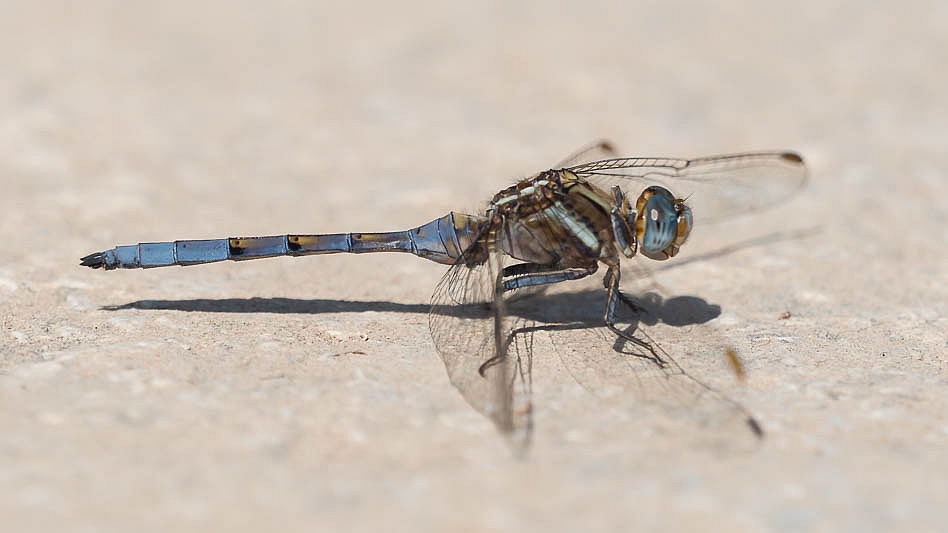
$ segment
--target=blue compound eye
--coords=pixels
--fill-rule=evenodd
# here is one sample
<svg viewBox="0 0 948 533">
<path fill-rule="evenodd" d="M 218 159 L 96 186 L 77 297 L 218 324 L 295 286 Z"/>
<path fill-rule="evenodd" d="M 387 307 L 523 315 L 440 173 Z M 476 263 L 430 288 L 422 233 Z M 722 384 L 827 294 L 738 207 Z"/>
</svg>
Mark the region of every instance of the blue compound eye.
<svg viewBox="0 0 948 533">
<path fill-rule="evenodd" d="M 640 251 L 647 257 L 659 260 L 664 260 L 677 254 L 679 246 L 684 243 L 691 228 L 691 212 L 681 201 L 676 199 L 668 190 L 657 186 L 653 186 L 646 189 L 639 197 L 636 207 L 636 232 Z"/>
</svg>

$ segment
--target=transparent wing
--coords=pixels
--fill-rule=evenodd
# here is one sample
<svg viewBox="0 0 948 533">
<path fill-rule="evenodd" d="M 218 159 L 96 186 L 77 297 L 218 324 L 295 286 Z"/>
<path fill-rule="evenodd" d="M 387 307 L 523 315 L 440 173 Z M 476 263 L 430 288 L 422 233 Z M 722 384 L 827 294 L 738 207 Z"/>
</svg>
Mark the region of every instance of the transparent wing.
<svg viewBox="0 0 948 533">
<path fill-rule="evenodd" d="M 487 260 L 469 267 L 464 258 L 447 271 L 433 293 L 429 324 L 433 340 L 442 359 L 451 382 L 473 408 L 493 421 L 502 434 L 507 435 L 516 448 L 526 449 L 532 435 L 532 353 L 533 331 L 523 318 L 509 316 L 506 312 L 506 297 L 494 293 L 504 266 L 505 256 L 492 250 Z"/>
<path fill-rule="evenodd" d="M 576 285 L 564 284 L 554 288 L 532 307 L 515 306 L 511 311 L 536 321 L 538 335 L 548 335 L 555 354 L 569 375 L 596 399 L 601 408 L 618 414 L 644 433 L 658 434 L 707 449 L 728 452 L 748 452 L 759 446 L 762 427 L 746 408 L 723 391 L 732 391 L 738 382 L 728 365 L 727 356 L 732 353 L 726 339 L 707 322 L 720 313 L 720 309 L 694 297 L 666 298 L 654 291 L 638 298 L 639 310 L 617 309 L 620 329 L 652 345 L 653 352 L 621 339 L 603 325 L 604 290 L 592 283 L 575 282 L 586 286 L 585 290 L 575 291 Z M 544 324 L 556 324 L 552 327 L 540 327 Z"/>
<path fill-rule="evenodd" d="M 574 166 L 567 169 L 608 191 L 614 185 L 619 185 L 633 200 L 646 186 L 659 185 L 671 190 L 677 197 L 686 198 L 697 222 L 716 222 L 739 215 L 757 211 L 785 200 L 806 183 L 807 177 L 806 167 L 801 157 L 794 152 L 753 152 L 748 153 L 713 156 L 694 159 L 656 158 L 628 158 L 608 159 Z"/>
<path fill-rule="evenodd" d="M 558 163 L 554 168 L 560 168 L 576 166 L 582 163 L 586 163 L 613 157 L 617 154 L 614 143 L 606 139 L 600 139 L 582 147 L 569 155 Z"/>
</svg>

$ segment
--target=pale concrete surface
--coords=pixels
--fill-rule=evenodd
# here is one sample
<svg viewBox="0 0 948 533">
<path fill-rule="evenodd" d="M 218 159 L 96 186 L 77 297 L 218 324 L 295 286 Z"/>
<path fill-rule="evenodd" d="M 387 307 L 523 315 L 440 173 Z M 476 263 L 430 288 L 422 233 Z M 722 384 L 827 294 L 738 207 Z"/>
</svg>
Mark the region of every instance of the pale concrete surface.
<svg viewBox="0 0 948 533">
<path fill-rule="evenodd" d="M 0 238 L 4 244 L 0 265 L 0 513 L 7 531 L 250 530 L 599 530 L 642 529 L 746 531 L 922 531 L 948 528 L 946 345 L 948 217 L 948 14 L 943 3 L 904 3 L 867 11 L 862 2 L 677 5 L 604 3 L 456 6 L 404 3 L 326 8 L 291 1 L 272 6 L 251 2 L 70 3 L 6 2 L 0 7 Z M 514 459 L 489 422 L 470 409 L 449 383 L 427 333 L 426 301 L 444 268 L 409 256 L 339 256 L 108 273 L 79 268 L 80 255 L 138 241 L 282 233 L 401 229 L 454 210 L 477 209 L 513 179 L 547 167 L 573 148 L 605 135 L 630 155 L 695 155 L 761 148 L 796 148 L 808 159 L 813 177 L 807 190 L 777 210 L 701 233 L 654 277 L 667 288 L 722 307 L 717 329 L 741 351 L 750 373 L 745 387 L 728 389 L 758 415 L 769 433 L 756 451 L 724 456 L 685 444 L 674 435 L 648 432 L 649 420 L 614 423 L 567 381 L 546 379 L 538 361 L 536 443 L 526 459 Z M 673 354 L 702 345 L 699 337 L 662 344 Z M 783 237 L 730 248 L 778 231 Z M 109 311 L 108 307 L 152 300 L 144 306 Z"/>
</svg>

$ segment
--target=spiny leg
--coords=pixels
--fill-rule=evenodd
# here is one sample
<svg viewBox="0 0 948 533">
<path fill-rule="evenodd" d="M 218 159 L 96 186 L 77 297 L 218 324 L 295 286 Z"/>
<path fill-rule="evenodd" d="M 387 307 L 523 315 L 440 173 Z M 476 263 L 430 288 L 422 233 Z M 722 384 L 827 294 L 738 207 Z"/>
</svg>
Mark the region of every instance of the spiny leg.
<svg viewBox="0 0 948 533">
<path fill-rule="evenodd" d="M 629 309 L 635 313 L 643 313 L 647 312 L 647 310 L 630 297 L 624 293 L 617 289 L 616 291 L 618 299 L 622 301 Z"/>
<path fill-rule="evenodd" d="M 503 268 L 503 281 L 504 291 L 508 291 L 528 287 L 562 282 L 580 279 L 591 275 L 597 271 L 598 267 L 595 263 L 587 267 L 565 268 L 560 268 L 532 263 L 522 263 Z"/>
<path fill-rule="evenodd" d="M 522 263 L 505 267 L 502 272 L 502 291 L 506 292 L 517 289 L 579 279 L 589 276 L 597 271 L 599 265 L 593 264 L 584 268 L 570 268 L 564 269 L 532 263 Z M 508 347 L 513 338 L 512 334 L 505 342 L 503 351 L 498 348 L 495 355 L 480 365 L 478 371 L 483 377 L 487 369 L 499 363 L 505 356 Z M 494 298 L 501 298 L 500 294 L 496 294 Z"/>
<path fill-rule="evenodd" d="M 604 278 L 604 284 L 608 294 L 605 312 L 604 313 L 604 321 L 607 328 L 619 337 L 625 340 L 637 345 L 647 351 L 651 356 L 642 356 L 654 361 L 657 364 L 664 367 L 667 363 L 659 356 L 657 352 L 651 344 L 635 337 L 617 328 L 615 324 L 615 312 L 616 302 L 621 299 L 626 305 L 636 311 L 646 311 L 619 291 L 619 272 L 618 265 L 614 266 L 610 266 Z"/>
<path fill-rule="evenodd" d="M 634 313 L 647 313 L 647 309 L 643 307 L 631 297 L 630 297 L 621 291 L 618 286 L 619 282 L 618 277 L 618 269 L 616 269 L 615 289 L 616 297 Z M 605 289 L 609 290 L 613 283 L 612 279 L 612 268 L 607 272 L 603 280 Z"/>
<path fill-rule="evenodd" d="M 613 197 L 614 204 L 610 211 L 610 218 L 617 249 L 624 255 L 630 258 L 635 256 L 638 250 L 638 244 L 634 230 L 630 225 L 627 216 L 630 214 L 635 212 L 620 187 L 616 185 L 611 190 Z M 628 215 L 626 216 L 621 215 L 622 211 Z"/>
</svg>

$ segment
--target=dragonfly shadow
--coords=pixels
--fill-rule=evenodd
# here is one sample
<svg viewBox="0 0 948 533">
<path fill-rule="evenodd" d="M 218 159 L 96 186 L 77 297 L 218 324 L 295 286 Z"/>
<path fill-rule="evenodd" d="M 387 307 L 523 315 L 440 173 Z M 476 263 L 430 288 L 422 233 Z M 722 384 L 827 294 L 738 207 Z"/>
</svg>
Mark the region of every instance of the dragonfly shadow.
<svg viewBox="0 0 948 533">
<path fill-rule="evenodd" d="M 540 323 L 565 323 L 580 324 L 596 327 L 603 325 L 605 312 L 606 294 L 603 290 L 588 289 L 580 291 L 549 294 L 511 304 L 508 308 L 509 314 Z M 678 296 L 667 299 L 657 293 L 649 292 L 631 298 L 641 309 L 637 311 L 631 311 L 620 304 L 616 311 L 619 322 L 632 320 L 647 325 L 664 324 L 677 327 L 706 323 L 721 315 L 721 307 L 696 296 Z"/>
<path fill-rule="evenodd" d="M 371 311 L 382 312 L 416 313 L 425 314 L 429 312 L 430 304 L 405 304 L 383 301 L 357 301 L 321 299 L 271 298 L 252 297 L 248 298 L 165 300 L 141 300 L 121 305 L 103 306 L 103 310 L 114 311 L 131 309 L 152 310 L 167 310 L 191 312 L 230 313 L 311 314 L 334 313 L 351 313 Z"/>
<path fill-rule="evenodd" d="M 431 306 L 425 303 L 407 304 L 384 301 L 357 301 L 325 299 L 266 298 L 255 297 L 249 298 L 163 300 L 140 300 L 120 305 L 102 306 L 102 310 L 115 311 L 134 309 L 143 310 L 166 310 L 190 312 L 229 313 L 314 314 L 333 313 L 386 312 L 424 314 L 428 313 L 458 315 L 458 306 Z M 606 293 L 602 290 L 588 290 L 537 295 L 511 303 L 506 310 L 510 315 L 540 323 L 573 323 L 602 326 Z M 636 315 L 636 319 L 650 326 L 658 322 L 674 326 L 683 326 L 708 322 L 721 314 L 720 307 L 695 296 L 681 296 L 665 299 L 657 293 L 647 293 L 634 299 L 646 312 Z M 488 308 L 472 308 L 463 312 L 472 316 L 483 316 L 490 313 Z"/>
</svg>

